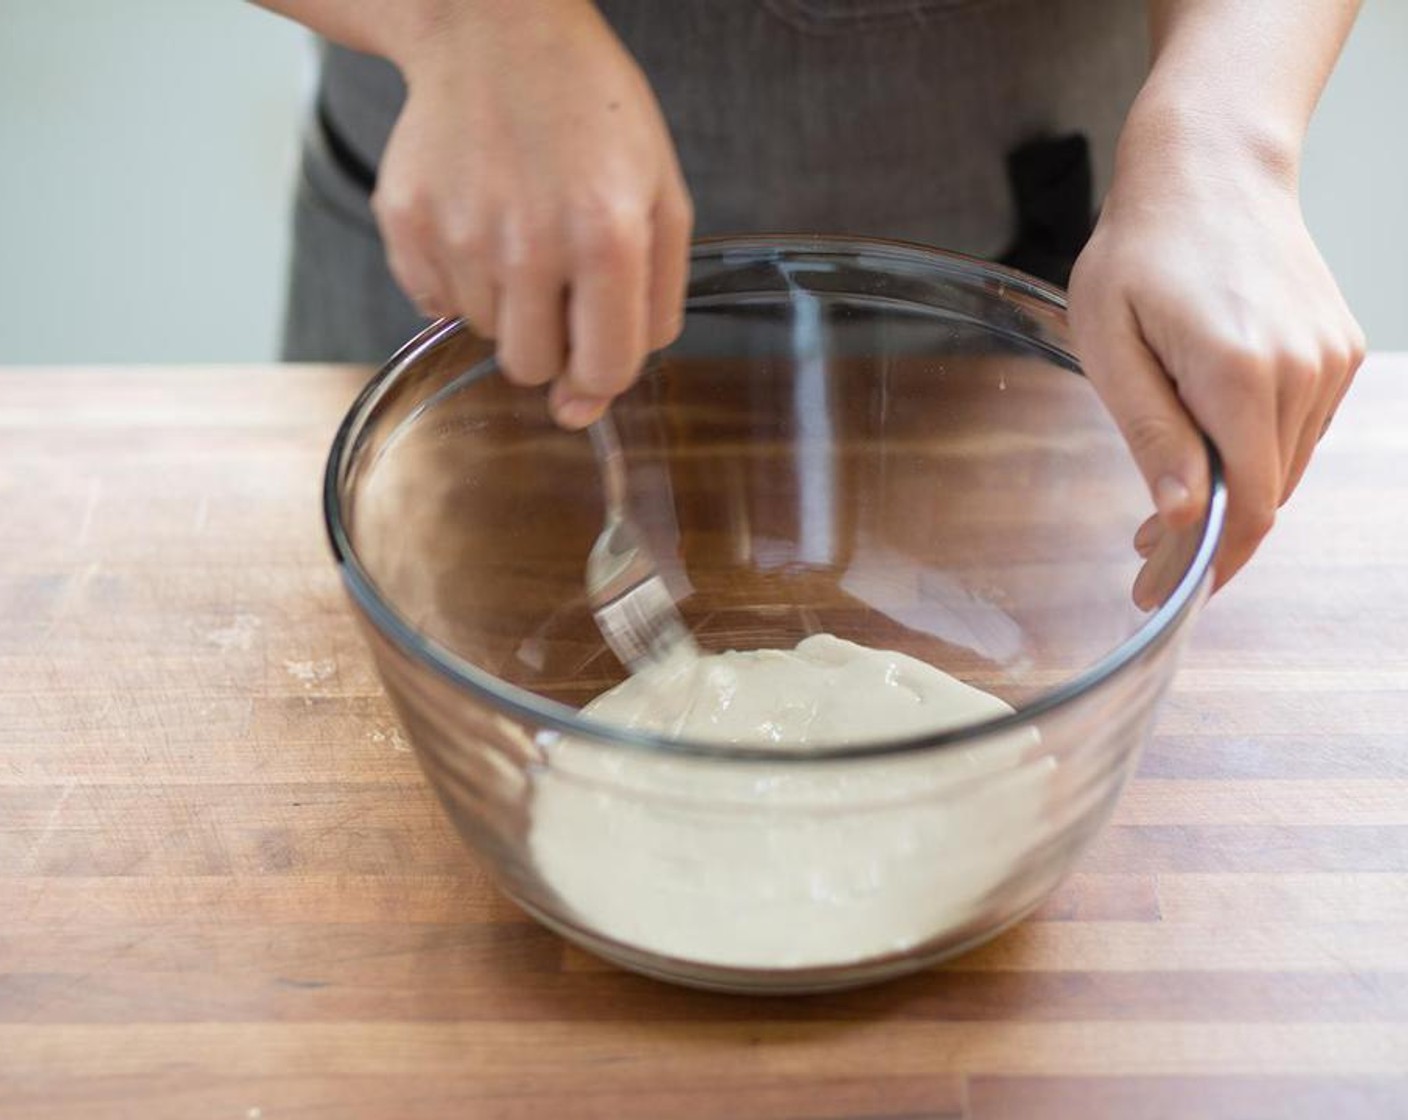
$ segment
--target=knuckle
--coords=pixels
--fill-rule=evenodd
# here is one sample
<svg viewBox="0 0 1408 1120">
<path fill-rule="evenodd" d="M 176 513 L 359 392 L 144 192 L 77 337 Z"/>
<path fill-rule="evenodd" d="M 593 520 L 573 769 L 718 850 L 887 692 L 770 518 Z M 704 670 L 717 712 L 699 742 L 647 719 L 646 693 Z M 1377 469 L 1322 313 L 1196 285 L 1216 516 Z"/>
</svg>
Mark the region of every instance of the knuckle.
<svg viewBox="0 0 1408 1120">
<path fill-rule="evenodd" d="M 487 225 L 473 216 L 465 215 L 458 215 L 446 221 L 441 232 L 441 239 L 446 249 L 459 259 L 476 259 L 489 256 L 492 244 L 492 240 Z"/>
<path fill-rule="evenodd" d="M 1363 360 L 1367 350 L 1367 339 L 1364 331 L 1357 321 L 1351 320 L 1350 326 L 1345 343 L 1345 348 L 1348 368 L 1352 371 L 1356 370 Z"/>
<path fill-rule="evenodd" d="M 1343 329 L 1325 336 L 1319 346 L 1320 370 L 1336 384 L 1347 382 L 1355 373 L 1364 359 L 1365 343 L 1363 332 L 1352 318 Z"/>
<path fill-rule="evenodd" d="M 1284 507 L 1289 501 L 1295 492 L 1301 480 L 1308 465 L 1308 459 L 1299 459 L 1293 466 L 1277 502 L 1278 509 Z"/>
<path fill-rule="evenodd" d="M 517 340 L 506 340 L 500 343 L 498 350 L 500 364 L 509 380 L 522 385 L 540 385 L 552 380 L 560 372 L 539 348 L 524 344 Z"/>
<path fill-rule="evenodd" d="M 542 278 L 556 269 L 559 247 L 556 221 L 547 213 L 540 211 L 530 211 L 517 215 L 504 224 L 503 266 L 508 276 L 530 280 Z"/>
<path fill-rule="evenodd" d="M 1260 540 L 1268 535 L 1274 527 L 1277 515 L 1276 505 L 1272 503 L 1258 506 L 1247 516 L 1247 528 L 1249 535 L 1255 539 Z"/>
<path fill-rule="evenodd" d="M 1319 380 L 1326 363 L 1326 356 L 1321 352 L 1287 350 L 1279 362 L 1280 378 L 1286 387 L 1297 392 L 1304 392 L 1312 390 Z"/>
<path fill-rule="evenodd" d="M 373 213 L 388 239 L 418 239 L 428 234 L 432 226 L 432 206 L 428 197 L 421 191 L 392 184 L 378 185 L 371 199 Z"/>
<path fill-rule="evenodd" d="M 613 397 L 631 386 L 644 354 L 631 356 L 620 364 L 605 365 L 588 367 L 585 363 L 574 362 L 569 372 L 569 380 L 588 395 Z"/>
<path fill-rule="evenodd" d="M 470 327 L 480 339 L 495 339 L 499 333 L 497 317 L 499 308 L 492 292 L 482 285 L 466 281 L 462 274 L 459 281 L 452 286 L 454 310 Z"/>
<path fill-rule="evenodd" d="M 1176 425 L 1169 417 L 1155 413 L 1142 413 L 1129 418 L 1125 424 L 1126 439 L 1131 449 L 1136 455 L 1165 449 L 1176 442 L 1178 433 Z"/>
<path fill-rule="evenodd" d="M 503 265 L 503 277 L 510 288 L 528 285 L 536 286 L 550 282 L 556 272 L 551 258 L 546 249 L 539 250 L 532 246 L 526 244 L 506 253 Z"/>
<path fill-rule="evenodd" d="M 460 315 L 478 338 L 495 341 L 497 333 L 497 325 L 491 313 L 482 308 L 461 309 Z"/>
<path fill-rule="evenodd" d="M 1264 500 L 1260 499 L 1245 504 L 1235 519 L 1235 528 L 1231 527 L 1237 537 L 1243 541 L 1253 545 L 1260 541 L 1270 533 L 1276 522 L 1279 494 Z"/>
<path fill-rule="evenodd" d="M 622 266 L 645 253 L 649 243 L 648 228 L 644 210 L 628 200 L 598 198 L 583 203 L 576 214 L 574 224 L 576 247 L 581 257 L 590 263 L 612 266 Z"/>
<path fill-rule="evenodd" d="M 683 330 L 684 320 L 682 310 L 673 309 L 662 312 L 659 316 L 657 322 L 653 324 L 649 340 L 650 347 L 654 349 L 661 349 L 671 344 L 679 337 Z"/>
<path fill-rule="evenodd" d="M 695 222 L 695 207 L 692 197 L 686 188 L 673 189 L 666 195 L 663 210 L 666 220 L 687 239 L 690 235 Z"/>
<path fill-rule="evenodd" d="M 1337 382 L 1351 374 L 1356 367 L 1356 361 L 1351 342 L 1347 339 L 1330 339 L 1321 345 L 1319 359 L 1320 371 L 1331 380 Z"/>
<path fill-rule="evenodd" d="M 1235 337 L 1224 337 L 1213 341 L 1212 347 L 1212 359 L 1221 373 L 1222 379 L 1238 387 L 1251 388 L 1263 383 L 1270 375 L 1273 363 L 1267 350 L 1249 340 Z"/>
</svg>

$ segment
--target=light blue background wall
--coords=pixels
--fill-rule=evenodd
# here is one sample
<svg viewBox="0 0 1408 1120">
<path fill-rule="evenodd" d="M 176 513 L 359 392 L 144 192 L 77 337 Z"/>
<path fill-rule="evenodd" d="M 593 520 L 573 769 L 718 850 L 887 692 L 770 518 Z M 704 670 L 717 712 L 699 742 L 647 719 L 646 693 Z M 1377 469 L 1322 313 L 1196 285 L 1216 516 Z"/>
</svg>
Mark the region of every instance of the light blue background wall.
<svg viewBox="0 0 1408 1120">
<path fill-rule="evenodd" d="M 237 0 L 2 0 L 0 21 L 0 362 L 177 361 L 267 360 L 275 353 L 286 243 L 289 182 L 294 171 L 298 129 L 315 70 L 311 41 L 300 29 Z"/>
</svg>

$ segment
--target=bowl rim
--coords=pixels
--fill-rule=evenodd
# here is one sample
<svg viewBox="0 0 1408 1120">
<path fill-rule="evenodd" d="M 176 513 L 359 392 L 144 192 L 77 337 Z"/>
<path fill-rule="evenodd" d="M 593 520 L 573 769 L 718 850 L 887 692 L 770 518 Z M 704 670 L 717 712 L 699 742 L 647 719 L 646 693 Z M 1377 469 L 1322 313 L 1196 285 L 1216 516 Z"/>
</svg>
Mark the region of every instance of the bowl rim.
<svg viewBox="0 0 1408 1120">
<path fill-rule="evenodd" d="M 504 681 L 421 633 L 387 601 L 356 555 L 343 517 L 342 486 L 369 414 L 419 358 L 467 328 L 460 318 L 444 318 L 430 324 L 396 351 L 365 385 L 344 416 L 333 439 L 323 477 L 323 515 L 330 547 L 347 591 L 375 628 L 408 658 L 491 705 L 528 723 L 539 737 L 546 731 L 577 740 L 679 756 L 761 763 L 870 759 L 929 751 L 956 750 L 1027 728 L 1036 720 L 1071 705 L 1132 670 L 1145 653 L 1167 641 L 1198 606 L 1210 578 L 1226 515 L 1227 495 L 1220 455 L 1205 434 L 1211 494 L 1196 552 L 1172 593 L 1132 634 L 1086 668 L 1008 714 L 931 733 L 878 742 L 810 747 L 805 753 L 783 748 L 744 747 L 656 735 L 591 719 L 571 707 Z M 972 279 L 993 279 L 1063 313 L 1068 305 L 1063 290 L 1027 274 L 971 256 L 909 242 L 854 236 L 749 235 L 700 238 L 691 247 L 691 263 L 725 258 L 776 259 L 781 256 L 868 255 L 925 264 Z M 496 371 L 498 362 L 490 356 L 456 379 L 457 384 L 471 383 Z M 1072 373 L 1084 376 L 1077 358 L 1067 350 Z"/>
</svg>

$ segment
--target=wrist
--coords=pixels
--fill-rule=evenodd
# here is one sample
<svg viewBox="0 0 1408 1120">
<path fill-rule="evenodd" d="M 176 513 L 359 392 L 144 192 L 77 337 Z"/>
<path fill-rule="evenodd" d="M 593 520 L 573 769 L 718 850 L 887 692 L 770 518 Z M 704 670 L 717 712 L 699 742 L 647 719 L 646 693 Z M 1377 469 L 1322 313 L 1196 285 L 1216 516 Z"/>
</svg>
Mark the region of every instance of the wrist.
<svg viewBox="0 0 1408 1120">
<path fill-rule="evenodd" d="M 1304 129 L 1258 111 L 1242 111 L 1219 100 L 1217 88 L 1190 91 L 1174 83 L 1160 81 L 1156 71 L 1139 95 L 1128 115 L 1117 146 L 1115 165 L 1115 184 L 1170 187 L 1193 180 L 1246 183 L 1292 195 L 1297 192 Z"/>
<path fill-rule="evenodd" d="M 422 60 L 455 54 L 462 34 L 468 34 L 480 41 L 519 29 L 542 29 L 564 16 L 595 9 L 593 0 L 533 0 L 532 4 L 519 0 L 401 0 L 394 5 L 387 5 L 387 11 L 396 14 L 384 22 L 378 51 L 406 73 L 416 68 Z"/>
</svg>

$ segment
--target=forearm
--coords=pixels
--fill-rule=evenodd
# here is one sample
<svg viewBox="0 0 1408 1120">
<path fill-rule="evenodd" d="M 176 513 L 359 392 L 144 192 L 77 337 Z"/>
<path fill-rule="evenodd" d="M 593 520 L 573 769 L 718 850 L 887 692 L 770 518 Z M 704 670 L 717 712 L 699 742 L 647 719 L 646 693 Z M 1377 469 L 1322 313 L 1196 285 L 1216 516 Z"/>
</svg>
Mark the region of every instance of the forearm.
<svg viewBox="0 0 1408 1120">
<path fill-rule="evenodd" d="M 1250 155 L 1292 184 L 1298 171 L 1301 148 L 1310 117 L 1357 14 L 1360 0 L 1150 0 L 1152 63 L 1150 75 L 1131 112 L 1122 147 L 1137 149 L 1132 157 L 1144 162 L 1161 154 L 1177 154 L 1191 146 L 1209 154 Z"/>
<path fill-rule="evenodd" d="M 432 42 L 449 29 L 468 20 L 534 19 L 539 20 L 554 18 L 565 5 L 586 5 L 592 0 L 556 0 L 526 4 L 522 0 L 348 0 L 252 0 L 258 5 L 302 24 L 319 35 L 352 49 L 381 56 L 401 64 L 421 45 Z"/>
<path fill-rule="evenodd" d="M 381 0 L 252 0 L 259 6 L 300 23 L 325 38 L 358 51 L 389 57 L 398 53 L 401 42 L 423 33 L 426 23 L 432 18 L 427 5 L 415 0 L 387 4 Z"/>
</svg>

